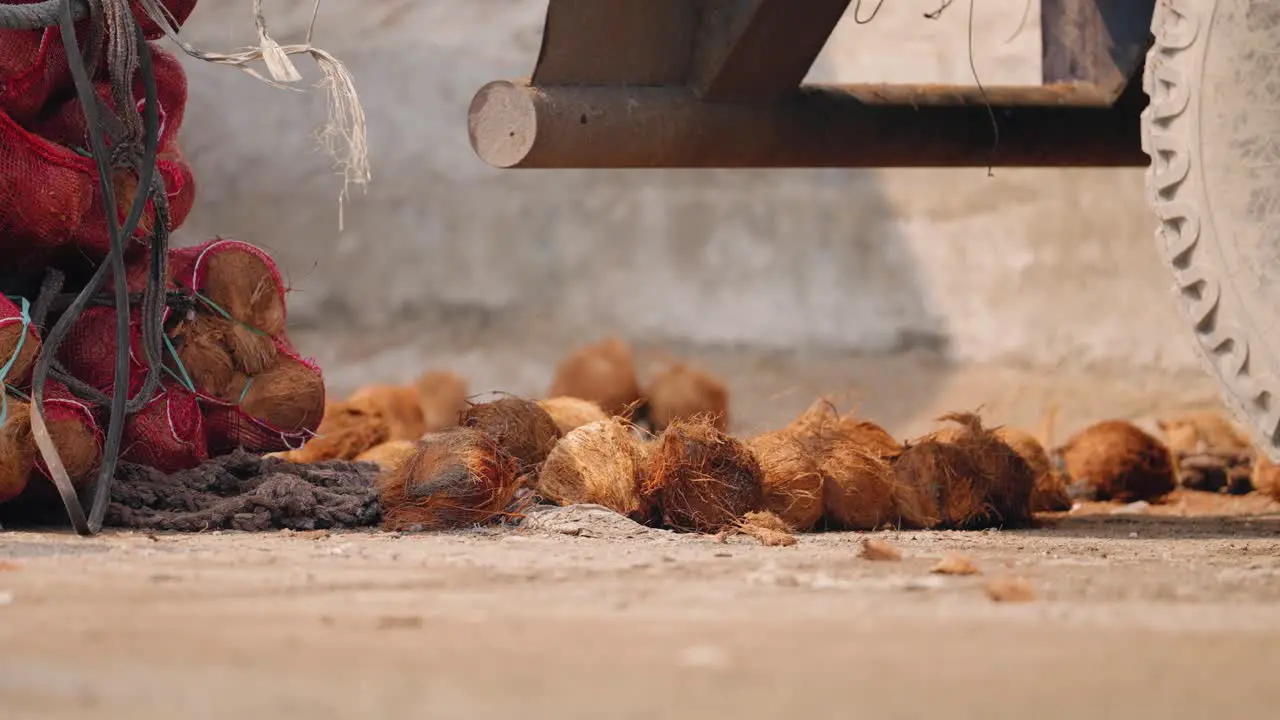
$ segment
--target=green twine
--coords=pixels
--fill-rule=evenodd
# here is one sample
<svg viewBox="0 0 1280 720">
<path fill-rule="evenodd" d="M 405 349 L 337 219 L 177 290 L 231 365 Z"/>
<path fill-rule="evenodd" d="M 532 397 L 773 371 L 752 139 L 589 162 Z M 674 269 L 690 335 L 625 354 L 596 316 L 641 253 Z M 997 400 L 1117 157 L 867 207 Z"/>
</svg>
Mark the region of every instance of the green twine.
<svg viewBox="0 0 1280 720">
<path fill-rule="evenodd" d="M 265 337 L 271 337 L 268 333 L 241 321 L 234 317 L 226 310 L 206 296 L 197 291 L 193 294 L 206 305 L 227 320 L 233 323 L 243 327 L 260 336 Z"/>
<path fill-rule="evenodd" d="M 11 356 L 0 368 L 0 383 L 7 387 L 4 381 L 19 359 L 27 338 L 31 324 L 29 300 L 20 296 L 19 300 L 22 325 L 22 329 L 16 346 Z M 8 393 L 0 390 L 0 427 L 6 422 L 9 409 L 8 404 Z"/>
<path fill-rule="evenodd" d="M 254 381 L 254 377 L 248 377 L 242 392 L 237 401 L 237 405 L 242 405 L 244 402 Z"/>
<path fill-rule="evenodd" d="M 164 337 L 164 342 L 181 375 L 165 365 L 164 370 L 188 390 L 193 393 L 197 393 L 194 383 L 190 377 L 188 372 L 181 360 L 177 351 L 170 337 L 165 332 Z"/>
</svg>

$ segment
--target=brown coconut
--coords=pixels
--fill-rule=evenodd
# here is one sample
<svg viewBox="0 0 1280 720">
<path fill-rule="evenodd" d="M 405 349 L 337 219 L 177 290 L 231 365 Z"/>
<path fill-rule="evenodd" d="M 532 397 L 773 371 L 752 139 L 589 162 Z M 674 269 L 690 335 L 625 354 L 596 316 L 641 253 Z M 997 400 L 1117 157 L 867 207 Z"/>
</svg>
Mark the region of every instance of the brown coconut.
<svg viewBox="0 0 1280 720">
<path fill-rule="evenodd" d="M 30 329 L 17 322 L 12 322 L 0 327 L 0 367 L 9 362 L 11 358 L 16 358 L 7 375 L 0 379 L 1 382 L 16 386 L 24 384 L 39 354 L 41 343 Z M 18 346 L 20 339 L 23 345 L 19 351 Z"/>
<path fill-rule="evenodd" d="M 427 429 L 417 387 L 392 385 L 369 385 L 358 390 L 347 399 L 352 402 L 378 407 L 388 423 L 391 440 L 415 441 L 426 433 Z"/>
<path fill-rule="evenodd" d="M 380 469 L 386 471 L 394 469 L 404 462 L 417 451 L 417 442 L 408 440 L 395 440 L 390 442 L 383 443 L 356 456 L 355 461 L 372 463 L 378 465 Z"/>
<path fill-rule="evenodd" d="M 1057 512 L 1070 510 L 1073 504 L 1061 475 L 1052 469 L 1048 454 L 1039 440 L 1029 433 L 1012 427 L 1000 427 L 994 430 L 995 434 L 1018 454 L 1027 463 L 1036 479 L 1032 494 L 1032 509 L 1036 512 Z"/>
<path fill-rule="evenodd" d="M 540 400 L 538 404 L 550 415 L 563 435 L 567 435 L 573 430 L 591 423 L 609 419 L 608 415 L 594 402 L 571 397 L 557 397 Z"/>
<path fill-rule="evenodd" d="M 822 443 L 819 465 L 824 476 L 823 497 L 824 515 L 830 528 L 847 530 L 872 530 L 885 525 L 904 525 L 891 464 L 876 452 L 854 438 L 835 435 L 826 437 Z M 907 525 L 915 526 L 914 517 Z"/>
<path fill-rule="evenodd" d="M 472 405 L 463 412 L 458 422 L 461 426 L 476 429 L 491 437 L 501 449 L 517 461 L 519 474 L 535 474 L 562 435 L 552 417 L 535 402 L 515 397 L 508 397 L 496 401 Z"/>
<path fill-rule="evenodd" d="M 1272 462 L 1265 454 L 1259 453 L 1255 459 L 1251 477 L 1254 490 L 1280 503 L 1280 466 Z"/>
<path fill-rule="evenodd" d="M 663 522 L 667 527 L 682 531 L 712 533 L 731 527 L 748 512 L 762 510 L 764 506 L 763 471 L 746 445 L 718 430 L 704 418 L 690 421 L 676 421 L 663 432 L 651 454 L 649 471 L 643 483 L 643 494 L 658 501 Z"/>
<path fill-rule="evenodd" d="M 556 369 L 554 378 L 547 395 L 551 397 L 569 396 L 594 402 L 611 416 L 629 416 L 630 410 L 642 399 L 630 347 L 615 337 L 601 342 L 579 348 L 563 359 Z"/>
<path fill-rule="evenodd" d="M 1122 502 L 1149 501 L 1160 499 L 1175 489 L 1176 479 L 1171 453 L 1163 443 L 1129 422 L 1112 420 L 1094 424 L 1073 436 L 1056 452 L 1061 458 L 1069 483 L 1083 488 L 1097 500 L 1113 500 Z"/>
<path fill-rule="evenodd" d="M 460 415 L 467 407 L 468 387 L 467 382 L 462 378 L 450 372 L 431 371 L 422 375 L 416 382 L 422 414 L 426 432 L 434 432 L 456 426 Z"/>
<path fill-rule="evenodd" d="M 3 426 L 0 426 L 0 503 L 15 498 L 24 490 L 34 469 L 38 453 L 31 434 L 30 407 L 28 403 L 9 397 L 7 401 L 8 411 Z"/>
<path fill-rule="evenodd" d="M 47 422 L 47 429 L 69 478 L 76 487 L 82 487 L 92 480 L 101 460 L 101 447 L 94 429 L 85 425 L 79 418 L 69 417 L 64 419 Z"/>
<path fill-rule="evenodd" d="M 822 517 L 824 479 L 819 460 L 803 441 L 792 433 L 785 431 L 775 431 L 755 436 L 746 442 L 761 468 L 765 508 L 778 516 L 796 531 L 804 532 L 812 529 Z"/>
<path fill-rule="evenodd" d="M 703 371 L 678 362 L 656 375 L 649 384 L 645 395 L 648 401 L 649 417 L 655 431 L 661 431 L 677 420 L 691 420 L 697 417 L 707 417 L 713 426 L 722 431 L 727 431 L 729 424 L 729 393 L 724 383 Z"/>
<path fill-rule="evenodd" d="M 1246 433 L 1220 412 L 1209 410 L 1186 412 L 1180 416 L 1158 420 L 1157 424 L 1165 438 L 1165 444 L 1175 457 L 1205 453 L 1224 454 L 1249 452 L 1253 444 Z"/>
<path fill-rule="evenodd" d="M 640 521 L 647 517 L 647 510 L 641 496 L 640 489 L 646 458 L 629 426 L 619 420 L 606 418 L 577 428 L 569 432 L 554 446 L 541 469 L 536 489 L 542 497 L 561 505 L 582 504 L 597 504 Z"/>
<path fill-rule="evenodd" d="M 903 446 L 882 427 L 871 421 L 858 418 L 852 413 L 842 415 L 829 399 L 819 399 L 784 429 L 803 439 L 820 452 L 824 443 L 837 439 L 854 443 L 864 451 L 889 462 L 903 451 Z"/>
<path fill-rule="evenodd" d="M 230 330 L 230 323 L 225 320 L 197 313 L 182 322 L 174 335 L 174 342 L 181 368 L 174 368 L 177 372 L 185 371 L 196 389 L 201 393 L 229 402 L 238 398 L 244 388 L 243 382 L 237 382 L 243 375 L 243 371 L 238 371 L 229 350 L 227 337 Z"/>
<path fill-rule="evenodd" d="M 494 439 L 477 430 L 458 427 L 427 435 L 421 440 L 415 453 L 396 468 L 382 475 L 377 481 L 383 512 L 383 526 L 389 530 L 439 530 L 458 529 L 490 521 L 505 514 L 519 486 L 516 461 L 500 449 Z"/>
<path fill-rule="evenodd" d="M 279 284 L 276 274 L 262 259 L 253 253 L 232 249 L 223 249 L 208 258 L 205 271 L 203 293 L 232 317 L 249 328 L 240 328 L 249 335 L 255 334 L 251 328 L 271 337 L 279 336 L 285 329 L 286 309 L 283 300 L 283 289 Z"/>
<path fill-rule="evenodd" d="M 367 403 L 353 402 L 333 402 L 327 404 L 323 418 L 316 430 L 316 434 L 302 448 L 286 453 L 285 458 L 292 462 L 306 464 L 332 460 L 353 460 L 371 449 L 388 442 L 391 435 L 390 426 L 381 409 Z"/>
<path fill-rule="evenodd" d="M 325 394 L 323 382 L 319 373 L 298 360 L 281 355 L 276 365 L 254 378 L 239 405 L 243 412 L 273 428 L 286 432 L 298 432 L 315 427 L 322 419 L 325 409 Z"/>
</svg>

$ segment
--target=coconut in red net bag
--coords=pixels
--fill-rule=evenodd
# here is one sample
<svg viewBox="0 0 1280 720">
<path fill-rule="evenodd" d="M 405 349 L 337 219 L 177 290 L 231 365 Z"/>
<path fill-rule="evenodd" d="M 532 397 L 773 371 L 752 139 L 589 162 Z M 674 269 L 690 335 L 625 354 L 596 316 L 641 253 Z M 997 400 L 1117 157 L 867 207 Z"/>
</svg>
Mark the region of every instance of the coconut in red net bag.
<svg viewBox="0 0 1280 720">
<path fill-rule="evenodd" d="M 204 417 L 196 394 L 171 379 L 162 382 L 152 399 L 140 411 L 129 417 L 122 436 L 121 459 L 129 462 L 150 466 L 165 472 L 176 472 L 194 467 L 209 459 Z"/>
<path fill-rule="evenodd" d="M 82 106 L 73 94 L 62 104 L 48 108 L 39 121 L 25 128 L 6 113 L 0 113 L 0 251 L 13 266 L 37 267 L 57 257 L 68 254 L 94 261 L 102 260 L 109 248 L 105 208 L 94 163 L 88 151 L 89 141 Z M 186 75 L 176 57 L 158 48 L 148 46 L 156 76 L 161 127 L 157 172 L 164 181 L 169 208 L 170 229 L 182 224 L 194 201 L 195 186 L 191 170 L 178 148 L 177 137 L 186 107 Z M 117 169 L 114 178 L 117 216 L 122 223 L 137 191 L 137 179 L 132 171 Z M 128 252 L 140 252 L 155 225 L 154 210 L 149 201 Z M 134 94 L 140 110 L 145 106 L 145 94 L 140 80 L 135 85 Z M 110 105 L 110 85 L 98 82 L 95 90 Z"/>
<path fill-rule="evenodd" d="M 15 387 L 25 385 L 40 350 L 40 340 L 31 324 L 27 300 L 20 298 L 11 299 L 0 294 L 0 383 Z"/>
</svg>

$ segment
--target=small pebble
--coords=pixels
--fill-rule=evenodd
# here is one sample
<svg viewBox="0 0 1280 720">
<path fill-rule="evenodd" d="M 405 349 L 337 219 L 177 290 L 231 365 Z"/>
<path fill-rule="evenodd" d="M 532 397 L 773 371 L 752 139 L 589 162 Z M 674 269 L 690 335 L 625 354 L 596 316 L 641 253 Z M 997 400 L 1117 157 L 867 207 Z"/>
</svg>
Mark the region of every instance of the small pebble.
<svg viewBox="0 0 1280 720">
<path fill-rule="evenodd" d="M 872 539 L 864 539 L 860 555 L 861 558 L 872 561 L 892 562 L 901 561 L 903 556 L 899 549 L 888 543 L 880 540 Z"/>
</svg>

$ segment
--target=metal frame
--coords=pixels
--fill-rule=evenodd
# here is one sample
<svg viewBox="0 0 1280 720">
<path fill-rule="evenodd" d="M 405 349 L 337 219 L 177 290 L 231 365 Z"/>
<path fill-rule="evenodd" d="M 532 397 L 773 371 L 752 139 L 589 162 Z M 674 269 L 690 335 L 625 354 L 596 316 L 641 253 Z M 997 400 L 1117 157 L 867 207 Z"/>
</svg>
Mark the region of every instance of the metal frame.
<svg viewBox="0 0 1280 720">
<path fill-rule="evenodd" d="M 1038 86 L 977 88 L 899 85 L 802 86 L 805 77 L 851 0 L 550 0 L 541 50 L 530 79 L 495 81 L 480 89 L 470 107 L 469 130 L 473 148 L 483 160 L 499 168 L 918 167 L 927 166 L 1144 166 L 1149 162 L 1139 147 L 1138 118 L 1145 101 L 1139 81 L 1155 0 L 1042 0 L 1043 82 Z"/>
</svg>

